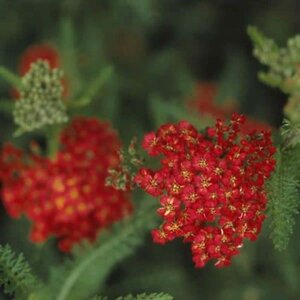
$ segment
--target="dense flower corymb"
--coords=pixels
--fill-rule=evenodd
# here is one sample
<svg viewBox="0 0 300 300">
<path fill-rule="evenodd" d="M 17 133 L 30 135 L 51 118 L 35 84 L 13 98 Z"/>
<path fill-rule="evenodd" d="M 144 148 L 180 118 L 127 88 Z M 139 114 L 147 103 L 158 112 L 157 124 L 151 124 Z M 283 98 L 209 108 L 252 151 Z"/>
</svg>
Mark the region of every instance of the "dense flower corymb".
<svg viewBox="0 0 300 300">
<path fill-rule="evenodd" d="M 267 199 L 264 191 L 264 183 L 274 169 L 275 163 L 272 157 L 275 151 L 270 138 L 270 132 L 253 132 L 249 135 L 239 140 L 240 127 L 244 120 L 244 116 L 233 114 L 229 125 L 218 119 L 214 128 L 208 128 L 204 134 L 199 133 L 192 125 L 185 121 L 181 121 L 177 124 L 166 124 L 161 126 L 156 133 L 149 133 L 144 137 L 143 146 L 150 156 L 162 155 L 161 168 L 155 171 L 148 168 L 141 168 L 135 178 L 135 182 L 148 193 L 156 197 L 160 197 L 161 206 L 157 212 L 163 218 L 163 222 L 159 229 L 154 229 L 152 233 L 154 242 L 163 244 L 177 237 L 182 237 L 185 242 L 191 243 L 191 250 L 196 267 L 203 267 L 209 260 L 216 260 L 216 267 L 222 267 L 230 264 L 232 256 L 237 254 L 245 238 L 255 240 L 259 233 L 265 216 L 264 211 Z"/>
<path fill-rule="evenodd" d="M 99 231 L 128 214 L 132 209 L 127 193 L 105 186 L 105 179 L 108 173 L 108 168 L 117 166 L 119 160 L 118 151 L 120 147 L 119 139 L 108 123 L 98 121 L 97 119 L 80 117 L 74 119 L 70 126 L 61 133 L 61 149 L 53 160 L 32 154 L 30 163 L 26 162 L 21 151 L 10 145 L 5 146 L 2 155 L 2 173 L 0 174 L 2 183 L 2 197 L 8 213 L 13 217 L 17 217 L 23 213 L 32 221 L 33 225 L 30 237 L 35 242 L 42 242 L 52 235 L 59 239 L 59 248 L 64 251 L 69 251 L 74 244 L 84 239 L 94 241 Z"/>
</svg>

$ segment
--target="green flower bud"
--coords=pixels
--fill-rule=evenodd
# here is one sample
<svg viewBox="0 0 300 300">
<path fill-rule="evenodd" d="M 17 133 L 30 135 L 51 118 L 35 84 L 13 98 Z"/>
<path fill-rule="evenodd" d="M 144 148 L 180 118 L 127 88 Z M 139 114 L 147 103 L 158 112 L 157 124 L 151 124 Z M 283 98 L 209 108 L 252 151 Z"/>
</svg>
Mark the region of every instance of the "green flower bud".
<svg viewBox="0 0 300 300">
<path fill-rule="evenodd" d="M 66 107 L 62 100 L 62 96 L 63 88 L 61 83 L 61 79 L 63 74 L 61 70 L 57 69 L 51 69 L 47 61 L 39 60 L 32 64 L 30 69 L 22 79 L 22 88 L 20 91 L 21 98 L 15 103 L 13 114 L 15 124 L 19 127 L 18 132 L 20 133 L 32 131 L 47 125 L 61 124 L 68 121 L 68 117 L 66 111 Z"/>
</svg>

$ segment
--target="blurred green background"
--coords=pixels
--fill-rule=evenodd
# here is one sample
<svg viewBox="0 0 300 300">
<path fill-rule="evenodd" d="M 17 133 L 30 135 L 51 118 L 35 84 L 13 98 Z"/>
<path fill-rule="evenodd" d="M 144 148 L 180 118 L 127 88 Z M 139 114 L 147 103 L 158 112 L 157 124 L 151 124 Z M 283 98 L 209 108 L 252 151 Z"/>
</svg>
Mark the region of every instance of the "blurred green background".
<svg viewBox="0 0 300 300">
<path fill-rule="evenodd" d="M 247 25 L 254 25 L 283 45 L 288 38 L 300 32 L 300 2 L 296 0 L 275 1 L 227 0 L 220 1 L 180 0 L 24 0 L 0 0 L 0 64 L 16 72 L 19 58 L 28 46 L 40 43 L 51 43 L 59 49 L 66 75 L 70 82 L 70 101 L 79 96 L 87 85 L 107 66 L 113 66 L 114 72 L 90 105 L 79 113 L 111 120 L 125 144 L 133 136 L 141 137 L 145 132 L 156 128 L 163 122 L 192 117 L 185 108 L 185 101 L 193 95 L 196 83 L 211 81 L 218 85 L 217 103 L 233 97 L 239 103 L 240 111 L 268 122 L 276 128 L 282 121 L 282 109 L 286 101 L 285 95 L 260 83 L 257 78 L 257 72 L 261 67 L 252 55 L 252 46 L 246 33 Z M 275 251 L 269 237 L 267 220 L 258 241 L 254 243 L 246 243 L 239 256 L 234 258 L 232 266 L 220 270 L 211 265 L 199 270 L 194 269 L 189 249 L 179 241 L 162 246 L 152 244 L 150 236 L 140 250 L 117 267 L 108 279 L 105 294 L 111 297 L 140 292 L 168 292 L 176 299 L 192 300 L 211 299 L 237 299 L 248 300 L 271 299 L 300 299 L 300 241 L 297 237 L 297 232 L 293 235 L 288 249 L 281 253 Z M 41 257 L 35 257 L 35 247 L 27 243 L 27 229 L 23 221 L 10 221 L 2 209 L 0 221 L 0 243 L 10 242 L 14 248 L 27 254 L 38 267 L 41 274 L 47 274 L 46 266 L 62 258 L 39 251 Z M 1 111 L 0 136 L 1 142 L 9 140 L 14 129 L 11 117 Z M 2 79 L 0 85 L 0 101 L 9 98 L 10 88 Z M 14 141 L 23 147 L 35 134 Z"/>
</svg>

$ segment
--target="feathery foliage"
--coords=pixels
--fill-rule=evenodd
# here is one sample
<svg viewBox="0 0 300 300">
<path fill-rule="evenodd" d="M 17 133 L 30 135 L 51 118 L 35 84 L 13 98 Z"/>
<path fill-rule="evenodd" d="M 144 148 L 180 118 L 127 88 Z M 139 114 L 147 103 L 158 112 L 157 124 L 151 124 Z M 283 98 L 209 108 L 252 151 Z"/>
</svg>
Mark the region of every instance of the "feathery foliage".
<svg viewBox="0 0 300 300">
<path fill-rule="evenodd" d="M 268 184 L 269 195 L 269 201 L 268 208 L 271 221 L 270 227 L 272 231 L 271 236 L 276 249 L 281 250 L 286 249 L 295 221 L 295 214 L 298 213 L 299 201 L 299 193 L 298 195 L 299 182 L 297 176 L 298 168 L 300 164 L 298 157 L 299 153 L 300 130 L 299 126 L 300 122 L 300 101 L 299 97 L 300 89 L 300 71 L 299 67 L 300 55 L 300 35 L 296 36 L 288 40 L 286 47 L 279 47 L 273 40 L 266 37 L 255 27 L 249 26 L 248 33 L 254 45 L 254 55 L 260 62 L 268 67 L 268 71 L 259 73 L 260 79 L 268 85 L 279 88 L 290 96 L 287 104 L 284 109 L 285 114 L 290 120 L 284 120 L 281 130 L 283 141 L 281 149 L 278 149 L 276 156 L 277 166 Z"/>
<path fill-rule="evenodd" d="M 172 300 L 173 298 L 173 297 L 167 294 L 163 293 L 156 294 L 158 293 L 147 294 L 143 293 L 136 296 L 129 295 L 125 297 L 119 297 L 115 300 Z"/>
<path fill-rule="evenodd" d="M 32 275 L 30 266 L 28 264 L 25 260 L 23 254 L 16 255 L 13 251 L 9 245 L 1 246 L 0 244 L 0 284 L 4 291 L 4 293 L 10 296 L 14 296 L 14 299 L 26 299 L 36 286 L 36 278 Z"/>
<path fill-rule="evenodd" d="M 284 119 L 281 128 L 281 135 L 285 137 L 284 143 L 283 147 L 286 148 L 297 146 L 300 142 L 300 124 L 295 124 L 290 121 L 286 119 Z"/>
<path fill-rule="evenodd" d="M 266 37 L 256 28 L 252 26 L 248 26 L 248 33 L 254 45 L 254 56 L 263 64 L 268 66 L 269 68 L 267 72 L 260 72 L 259 77 L 262 81 L 271 86 L 280 88 L 284 92 L 288 94 L 299 94 L 300 90 L 300 72 L 298 64 L 300 60 L 300 36 L 298 35 L 288 40 L 286 47 L 279 47 L 273 40 Z"/>
<path fill-rule="evenodd" d="M 70 261 L 61 267 L 55 269 L 50 280 L 45 290 L 40 292 L 44 299 L 55 299 L 59 300 L 74 299 L 83 299 L 100 290 L 108 275 L 114 266 L 130 254 L 142 243 L 144 234 L 153 227 L 156 220 L 156 216 L 153 212 L 153 204 L 149 200 L 150 206 L 145 198 L 146 203 L 136 215 L 115 225 L 110 234 L 102 239 L 100 238 L 96 246 L 91 246 L 82 253 L 77 253 L 72 261 Z"/>
<path fill-rule="evenodd" d="M 269 196 L 268 194 L 269 201 L 268 210 L 268 214 L 271 219 L 270 227 L 272 231 L 271 235 L 275 248 L 279 250 L 284 250 L 288 244 L 291 233 L 292 234 L 295 221 L 295 216 L 298 212 L 299 202 L 299 193 L 298 195 L 299 182 L 296 176 L 299 165 L 299 161 L 295 161 L 295 157 L 299 154 L 299 148 L 294 148 L 283 151 L 278 150 L 276 157 L 277 164 L 276 169 L 271 178 L 268 184 Z"/>
<path fill-rule="evenodd" d="M 171 300 L 174 298 L 168 294 L 164 293 L 154 293 L 150 294 L 142 293 L 143 294 L 139 294 L 136 296 L 131 295 L 131 294 L 124 297 L 119 297 L 114 300 Z M 93 300 L 108 300 L 108 298 L 106 297 L 101 297 L 97 296 L 90 299 Z"/>
<path fill-rule="evenodd" d="M 1 77 L 8 83 L 13 86 L 18 88 L 22 88 L 22 84 L 21 79 L 17 76 L 19 75 L 14 74 L 14 73 L 7 69 L 2 66 L 0 66 L 0 77 Z"/>
<path fill-rule="evenodd" d="M 296 123 L 300 123 L 300 70 L 299 66 L 300 56 L 300 34 L 294 37 L 289 39 L 285 48 L 281 48 L 275 44 L 273 40 L 267 38 L 254 27 L 250 26 L 248 29 L 248 33 L 254 44 L 254 56 L 263 64 L 267 65 L 269 68 L 267 72 L 259 72 L 259 78 L 265 83 L 273 87 L 277 87 L 290 96 L 284 108 L 284 114 L 292 121 Z"/>
</svg>

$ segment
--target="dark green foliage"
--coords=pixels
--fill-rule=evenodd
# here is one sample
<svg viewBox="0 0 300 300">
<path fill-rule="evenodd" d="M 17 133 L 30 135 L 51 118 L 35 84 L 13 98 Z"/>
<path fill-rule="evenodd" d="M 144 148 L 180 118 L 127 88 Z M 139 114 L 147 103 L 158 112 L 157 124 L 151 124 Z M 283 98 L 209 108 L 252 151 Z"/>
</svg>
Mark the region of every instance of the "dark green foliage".
<svg viewBox="0 0 300 300">
<path fill-rule="evenodd" d="M 147 294 L 143 293 L 136 296 L 130 295 L 123 297 L 119 297 L 114 300 L 172 300 L 173 298 L 173 297 L 167 294 L 163 293 L 157 293 Z"/>
<path fill-rule="evenodd" d="M 26 299 L 36 286 L 37 283 L 35 277 L 32 275 L 30 267 L 24 258 L 23 254 L 18 255 L 13 251 L 9 245 L 0 246 L 0 284 L 6 294 L 20 300 Z"/>
<path fill-rule="evenodd" d="M 15 74 L 13 73 L 9 70 L 1 66 L 0 69 L 0 77 L 1 77 L 8 83 L 12 86 L 20 88 L 22 87 L 22 83 L 20 78 Z"/>
<path fill-rule="evenodd" d="M 114 300 L 172 300 L 173 298 L 173 297 L 167 294 L 163 293 L 154 293 L 150 294 L 142 293 L 144 294 L 139 294 L 135 296 L 131 295 L 131 294 L 124 297 L 119 297 Z M 98 296 L 91 298 L 91 300 L 110 300 L 106 297 L 101 297 Z"/>
<path fill-rule="evenodd" d="M 297 146 L 300 142 L 300 124 L 295 124 L 285 119 L 281 127 L 281 133 L 283 137 L 284 135 L 284 141 L 283 148 L 287 148 Z"/>
<path fill-rule="evenodd" d="M 294 148 L 283 152 L 279 150 L 276 155 L 276 169 L 271 178 L 268 184 L 269 193 L 268 194 L 269 201 L 268 210 L 268 215 L 271 219 L 270 229 L 272 230 L 271 235 L 275 248 L 279 250 L 283 250 L 286 248 L 295 223 L 295 216 L 298 212 L 299 204 L 299 192 L 298 194 L 299 182 L 297 177 L 297 173 L 299 169 L 299 158 L 297 161 L 297 157 L 299 154 L 299 148 Z"/>
<path fill-rule="evenodd" d="M 82 249 L 77 249 L 74 259 L 68 262 L 61 267 L 56 267 L 53 272 L 50 281 L 41 293 L 43 299 L 57 299 L 55 300 L 80 299 L 89 296 L 102 288 L 107 276 L 116 265 L 126 257 L 133 253 L 136 248 L 142 243 L 144 234 L 154 227 L 156 217 L 153 213 L 153 205 L 150 199 L 145 199 L 141 200 L 145 202 L 136 215 L 123 221 L 116 225 L 108 235 L 101 238 L 96 246 L 82 246 Z M 146 202 L 149 201 L 150 205 Z"/>
</svg>

